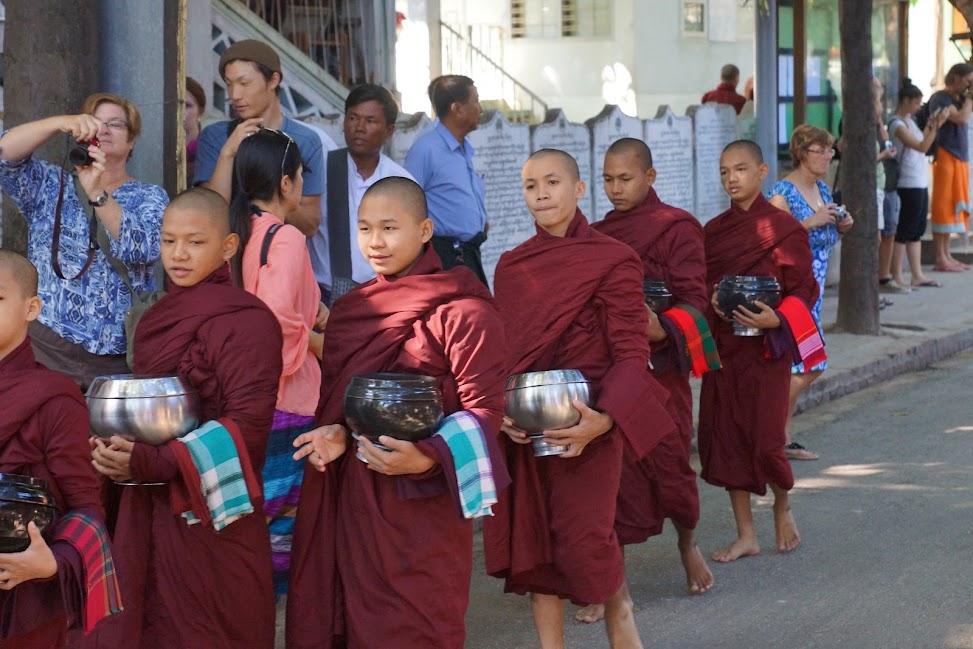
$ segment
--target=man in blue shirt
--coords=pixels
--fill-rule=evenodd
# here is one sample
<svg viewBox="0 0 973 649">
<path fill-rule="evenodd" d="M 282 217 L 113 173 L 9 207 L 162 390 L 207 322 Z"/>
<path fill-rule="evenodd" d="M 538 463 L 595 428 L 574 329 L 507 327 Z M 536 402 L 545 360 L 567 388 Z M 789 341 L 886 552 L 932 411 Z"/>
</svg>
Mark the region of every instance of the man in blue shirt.
<svg viewBox="0 0 973 649">
<path fill-rule="evenodd" d="M 485 186 L 473 163 L 474 149 L 465 136 L 477 128 L 482 112 L 476 87 L 470 78 L 459 75 L 445 75 L 430 83 L 430 94 L 439 122 L 418 137 L 407 155 L 404 166 L 426 192 L 429 216 L 434 224 L 433 246 L 446 269 L 465 264 L 486 284 L 479 247 L 486 240 L 487 216 L 485 206 Z"/>
<path fill-rule="evenodd" d="M 220 193 L 229 203 L 232 191 L 233 165 L 237 149 L 244 138 L 263 128 L 279 130 L 291 137 L 299 148 L 304 162 L 303 175 L 304 182 L 302 198 L 298 212 L 286 219 L 306 236 L 313 236 L 320 225 L 321 199 L 324 190 L 322 175 L 324 162 L 320 139 L 314 131 L 302 124 L 283 115 L 278 96 L 282 74 L 279 56 L 270 46 L 258 40 L 243 40 L 235 43 L 224 51 L 219 61 L 219 72 L 226 85 L 227 95 L 235 109 L 239 120 L 218 122 L 204 128 L 198 139 L 194 184 L 200 184 Z"/>
</svg>

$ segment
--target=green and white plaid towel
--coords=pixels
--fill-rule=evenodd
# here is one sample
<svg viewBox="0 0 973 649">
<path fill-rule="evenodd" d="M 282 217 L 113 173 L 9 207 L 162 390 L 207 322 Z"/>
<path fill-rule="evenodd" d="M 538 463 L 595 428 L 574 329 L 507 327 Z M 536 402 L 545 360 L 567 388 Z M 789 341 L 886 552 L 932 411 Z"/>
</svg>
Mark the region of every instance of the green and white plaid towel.
<svg viewBox="0 0 973 649">
<path fill-rule="evenodd" d="M 465 411 L 459 411 L 445 418 L 442 425 L 436 433 L 445 441 L 453 458 L 462 512 L 466 519 L 492 515 L 492 505 L 498 503 L 492 465 L 487 448 L 483 431 L 475 417 Z"/>
<path fill-rule="evenodd" d="M 211 515 L 213 526 L 218 532 L 236 520 L 254 511 L 235 443 L 229 431 L 217 421 L 210 421 L 177 440 L 185 444 L 199 473 L 201 491 Z M 190 510 L 182 514 L 190 525 L 201 522 Z"/>
</svg>

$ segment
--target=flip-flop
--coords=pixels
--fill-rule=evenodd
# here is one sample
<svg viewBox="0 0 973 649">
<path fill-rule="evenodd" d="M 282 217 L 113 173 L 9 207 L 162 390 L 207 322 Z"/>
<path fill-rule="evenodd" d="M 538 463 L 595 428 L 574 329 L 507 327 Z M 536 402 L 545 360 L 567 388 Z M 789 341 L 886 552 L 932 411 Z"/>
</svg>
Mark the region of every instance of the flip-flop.
<svg viewBox="0 0 973 649">
<path fill-rule="evenodd" d="M 819 455 L 807 450 L 804 446 L 797 442 L 792 442 L 784 446 L 786 458 L 787 457 L 792 460 L 812 461 L 819 459 Z"/>
<path fill-rule="evenodd" d="M 935 280 L 927 280 L 910 286 L 914 288 L 923 287 L 942 287 L 943 284 Z"/>
</svg>

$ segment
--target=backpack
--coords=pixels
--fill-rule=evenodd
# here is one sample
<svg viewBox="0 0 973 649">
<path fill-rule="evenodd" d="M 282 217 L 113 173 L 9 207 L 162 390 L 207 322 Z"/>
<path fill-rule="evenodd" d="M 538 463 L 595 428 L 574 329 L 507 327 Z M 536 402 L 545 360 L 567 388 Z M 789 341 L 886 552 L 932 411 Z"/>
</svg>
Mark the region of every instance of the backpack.
<svg viewBox="0 0 973 649">
<path fill-rule="evenodd" d="M 929 102 L 924 102 L 914 116 L 914 119 L 921 132 L 924 131 L 928 123 L 931 116 L 931 112 Z M 927 151 L 925 155 L 929 157 L 935 158 L 938 147 L 938 132 L 936 137 Z"/>
</svg>

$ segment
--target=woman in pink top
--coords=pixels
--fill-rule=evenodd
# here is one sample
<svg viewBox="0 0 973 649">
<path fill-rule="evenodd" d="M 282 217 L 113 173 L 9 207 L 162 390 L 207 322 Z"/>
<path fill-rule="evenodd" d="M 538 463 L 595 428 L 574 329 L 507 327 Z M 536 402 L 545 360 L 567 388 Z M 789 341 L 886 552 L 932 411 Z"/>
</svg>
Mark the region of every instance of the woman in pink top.
<svg viewBox="0 0 973 649">
<path fill-rule="evenodd" d="M 231 225 L 242 241 L 236 256 L 231 262 L 236 283 L 264 301 L 277 317 L 283 333 L 283 372 L 280 380 L 276 409 L 263 472 L 265 502 L 264 507 L 270 530 L 273 553 L 275 590 L 278 595 L 286 593 L 290 543 L 304 465 L 292 459 L 294 439 L 299 435 L 314 428 L 314 415 L 319 397 L 321 374 L 319 362 L 324 334 L 314 331 L 324 326 L 329 312 L 320 301 L 320 292 L 313 273 L 303 234 L 294 226 L 285 224 L 288 216 L 296 212 L 301 198 L 303 183 L 301 154 L 296 143 L 283 132 L 264 129 L 242 141 L 235 158 Z"/>
</svg>

